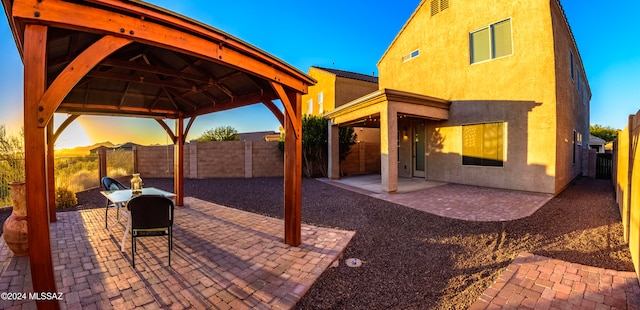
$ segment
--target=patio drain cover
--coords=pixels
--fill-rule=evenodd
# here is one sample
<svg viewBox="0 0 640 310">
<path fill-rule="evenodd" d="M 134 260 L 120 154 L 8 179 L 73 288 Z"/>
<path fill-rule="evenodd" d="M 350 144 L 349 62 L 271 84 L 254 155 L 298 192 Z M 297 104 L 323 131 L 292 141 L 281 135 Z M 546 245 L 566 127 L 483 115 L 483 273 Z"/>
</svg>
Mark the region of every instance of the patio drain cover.
<svg viewBox="0 0 640 310">
<path fill-rule="evenodd" d="M 362 265 L 362 261 L 356 258 L 347 258 L 345 262 L 348 267 L 359 267 Z"/>
</svg>

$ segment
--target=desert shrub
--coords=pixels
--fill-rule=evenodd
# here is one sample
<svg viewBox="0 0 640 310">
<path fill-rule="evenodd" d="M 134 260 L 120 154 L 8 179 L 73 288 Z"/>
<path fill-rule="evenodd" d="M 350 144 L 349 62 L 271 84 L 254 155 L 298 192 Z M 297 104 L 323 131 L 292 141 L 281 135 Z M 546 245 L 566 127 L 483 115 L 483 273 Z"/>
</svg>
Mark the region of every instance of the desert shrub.
<svg viewBox="0 0 640 310">
<path fill-rule="evenodd" d="M 134 167 L 133 152 L 122 149 L 118 149 L 116 150 L 107 152 L 107 175 L 111 177 L 116 177 L 120 176 L 129 175 L 133 173 Z"/>
<path fill-rule="evenodd" d="M 56 208 L 62 210 L 72 208 L 76 206 L 78 202 L 75 193 L 68 188 L 58 187 L 56 190 Z"/>
<path fill-rule="evenodd" d="M 89 170 L 83 169 L 76 172 L 71 176 L 69 180 L 69 184 L 68 188 L 69 188 L 75 192 L 98 186 L 99 186 L 98 173 L 97 169 L 95 170 Z"/>
<path fill-rule="evenodd" d="M 126 169 L 121 167 L 117 167 L 117 168 L 110 168 L 107 174 L 109 177 L 116 178 L 118 177 L 130 175 L 132 173 L 128 173 Z"/>
</svg>

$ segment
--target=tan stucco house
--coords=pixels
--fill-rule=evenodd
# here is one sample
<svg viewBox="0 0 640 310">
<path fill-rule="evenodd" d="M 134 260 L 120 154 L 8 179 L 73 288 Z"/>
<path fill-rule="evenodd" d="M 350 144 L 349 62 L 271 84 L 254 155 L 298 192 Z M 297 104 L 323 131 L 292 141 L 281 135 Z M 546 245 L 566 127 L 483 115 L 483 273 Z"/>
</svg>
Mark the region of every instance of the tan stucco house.
<svg viewBox="0 0 640 310">
<path fill-rule="evenodd" d="M 589 149 L 589 104 L 591 93 L 579 52 L 559 0 L 532 0 L 516 3 L 509 0 L 424 0 L 419 5 L 378 62 L 379 88 L 375 91 L 330 110 L 326 104 L 324 115 L 330 119 L 330 178 L 338 178 L 337 143 L 338 126 L 362 126 L 380 128 L 382 191 L 396 192 L 398 177 L 410 177 L 438 181 L 555 194 L 560 193 L 582 170 L 582 153 Z"/>
</svg>

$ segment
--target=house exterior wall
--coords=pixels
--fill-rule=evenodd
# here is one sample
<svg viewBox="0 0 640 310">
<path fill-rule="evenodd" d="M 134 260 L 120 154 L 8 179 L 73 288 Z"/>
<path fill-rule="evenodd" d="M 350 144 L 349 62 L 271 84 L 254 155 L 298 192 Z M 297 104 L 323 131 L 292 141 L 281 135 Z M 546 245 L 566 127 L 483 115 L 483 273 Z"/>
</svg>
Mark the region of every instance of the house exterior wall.
<svg viewBox="0 0 640 310">
<path fill-rule="evenodd" d="M 365 95 L 373 92 L 378 90 L 378 84 L 370 82 L 352 79 L 341 77 L 336 77 L 335 88 L 335 103 L 330 110 L 324 110 L 329 111 L 334 109 L 344 104 L 354 100 Z"/>
<path fill-rule="evenodd" d="M 572 146 L 566 142 L 568 131 L 573 139 L 573 127 L 582 129 L 585 117 L 576 111 L 566 109 L 569 104 L 564 95 L 558 95 L 566 84 L 555 84 L 561 78 L 562 56 L 558 56 L 558 42 L 572 42 L 570 32 L 556 29 L 564 19 L 554 0 L 539 0 L 522 2 L 481 0 L 477 1 L 449 1 L 450 7 L 431 17 L 430 1 L 423 1 L 378 63 L 380 88 L 396 89 L 444 99 L 452 102 L 448 121 L 440 122 L 427 121 L 427 139 L 438 137 L 442 142 L 438 149 L 427 149 L 427 179 L 449 182 L 551 193 L 558 193 L 580 170 L 579 164 L 572 164 Z M 504 167 L 493 167 L 462 165 L 462 125 L 504 122 Z M 471 64 L 470 33 L 507 19 L 511 20 L 512 55 Z M 419 56 L 403 62 L 403 56 L 419 49 Z M 568 45 L 563 53 L 568 55 Z"/>
<path fill-rule="evenodd" d="M 303 114 L 318 115 L 325 111 L 329 111 L 335 109 L 336 91 L 336 76 L 332 73 L 313 67 L 309 69 L 308 75 L 317 80 L 316 84 L 308 88 L 308 93 L 303 95 L 302 96 L 302 110 Z M 322 105 L 323 111 L 319 111 L 318 95 L 321 91 L 323 94 L 323 101 Z M 313 111 L 309 111 L 309 101 L 312 100 Z"/>
<path fill-rule="evenodd" d="M 556 143 L 556 193 L 567 187 L 570 181 L 582 173 L 581 160 L 582 150 L 589 148 L 589 103 L 591 96 L 585 72 L 581 63 L 578 50 L 574 43 L 562 11 L 556 1 L 551 1 L 551 13 L 553 26 L 556 70 L 556 108 L 557 114 Z M 574 130 L 578 139 L 574 142 Z M 573 66 L 570 62 L 573 54 Z M 573 67 L 573 79 L 571 72 Z"/>
</svg>

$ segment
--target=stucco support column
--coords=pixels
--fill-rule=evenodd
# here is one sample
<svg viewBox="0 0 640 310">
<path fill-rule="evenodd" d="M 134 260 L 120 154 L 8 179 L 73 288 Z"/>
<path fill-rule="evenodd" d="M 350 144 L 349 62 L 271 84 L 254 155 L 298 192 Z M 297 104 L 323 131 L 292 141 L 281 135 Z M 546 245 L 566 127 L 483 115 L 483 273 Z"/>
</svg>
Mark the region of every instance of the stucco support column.
<svg viewBox="0 0 640 310">
<path fill-rule="evenodd" d="M 175 200 L 175 204 L 178 206 L 183 206 L 184 204 L 184 145 L 185 140 L 184 133 L 184 119 L 180 117 L 176 119 L 175 129 L 175 133 L 176 137 L 174 147 L 174 191 L 176 195 Z"/>
<path fill-rule="evenodd" d="M 29 24 L 25 26 L 24 39 L 24 128 L 25 150 L 26 200 L 28 218 L 27 223 L 28 229 L 29 259 L 33 289 L 34 292 L 57 292 L 51 252 L 51 243 L 49 229 L 49 219 L 47 191 L 46 128 L 47 120 L 39 116 L 39 101 L 45 92 L 46 82 L 46 60 L 47 26 Z M 60 309 L 57 300 L 45 301 L 39 300 L 35 302 L 39 309 Z"/>
<path fill-rule="evenodd" d="M 398 187 L 398 165 L 397 160 L 398 156 L 397 141 L 397 126 L 398 128 L 397 111 L 386 101 L 380 112 L 380 123 L 381 171 L 382 191 L 392 193 L 397 191 Z"/>
<path fill-rule="evenodd" d="M 328 122 L 328 179 L 340 179 L 340 171 L 339 148 L 339 126 L 334 124 L 330 119 Z"/>
</svg>

